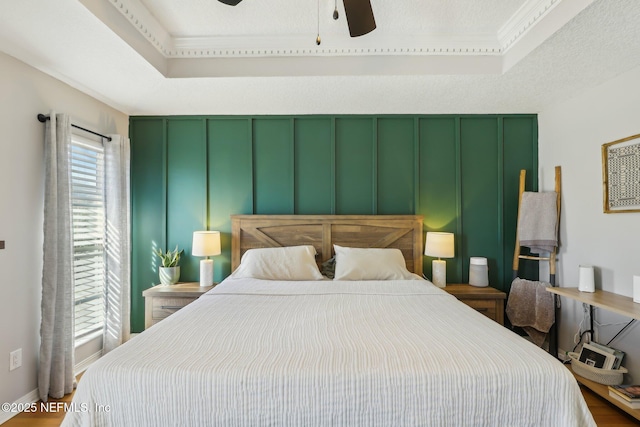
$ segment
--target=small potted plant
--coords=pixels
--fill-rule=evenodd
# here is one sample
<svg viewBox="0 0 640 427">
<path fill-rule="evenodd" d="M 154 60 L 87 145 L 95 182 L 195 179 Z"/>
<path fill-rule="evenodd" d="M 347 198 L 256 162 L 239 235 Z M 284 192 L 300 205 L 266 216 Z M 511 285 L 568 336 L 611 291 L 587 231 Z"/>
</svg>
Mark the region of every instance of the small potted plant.
<svg viewBox="0 0 640 427">
<path fill-rule="evenodd" d="M 162 265 L 158 268 L 160 281 L 162 285 L 172 285 L 178 282 L 180 275 L 180 265 L 179 267 L 180 258 L 184 250 L 178 250 L 177 244 L 176 247 L 173 251 L 168 251 L 164 252 L 160 249 L 155 250 L 155 254 L 161 259 Z"/>
</svg>

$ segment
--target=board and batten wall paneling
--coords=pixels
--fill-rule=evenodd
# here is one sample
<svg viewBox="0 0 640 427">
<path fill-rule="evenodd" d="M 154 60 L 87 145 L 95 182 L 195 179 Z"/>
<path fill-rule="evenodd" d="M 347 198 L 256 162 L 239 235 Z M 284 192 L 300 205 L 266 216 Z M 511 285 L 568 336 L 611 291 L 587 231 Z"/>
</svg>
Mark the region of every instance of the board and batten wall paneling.
<svg viewBox="0 0 640 427">
<path fill-rule="evenodd" d="M 131 328 L 135 333 L 144 329 L 144 300 L 141 292 L 158 283 L 158 271 L 159 259 L 154 253 L 155 248 L 165 249 L 166 235 L 166 146 L 164 119 L 139 119 L 132 121 L 130 126 L 131 152 L 131 253 Z"/>
<path fill-rule="evenodd" d="M 526 191 L 538 191 L 538 172 L 537 125 L 537 121 L 524 117 L 507 117 L 502 118 L 503 127 L 502 132 L 503 136 L 504 158 L 502 165 L 503 172 L 504 192 L 502 199 L 504 206 L 503 230 L 515 230 L 517 226 L 517 215 L 510 215 L 509 213 L 517 212 L 519 184 L 519 174 L 521 169 L 526 170 Z M 510 284 L 512 277 L 513 254 L 515 245 L 515 236 L 505 235 L 505 246 L 503 277 L 503 283 Z M 532 279 L 538 279 L 538 262 L 534 261 L 520 260 L 519 266 L 520 276 Z M 522 253 L 528 253 L 527 248 L 523 248 Z"/>
<path fill-rule="evenodd" d="M 468 277 L 469 263 L 469 258 L 473 256 L 482 256 L 488 258 L 489 268 L 489 283 L 497 283 L 500 276 L 498 272 L 503 263 L 501 233 L 500 224 L 502 213 L 502 207 L 498 195 L 501 191 L 500 157 L 498 135 L 498 120 L 492 117 L 468 117 L 461 119 L 460 128 L 461 160 L 461 215 L 463 222 L 462 248 L 461 253 L 463 261 L 463 277 Z"/>
<path fill-rule="evenodd" d="M 389 118 L 385 117 L 377 120 L 377 202 L 377 213 L 382 215 L 389 214 L 415 214 L 415 174 L 414 169 L 416 140 L 414 126 L 415 122 L 413 118 Z"/>
<path fill-rule="evenodd" d="M 230 273 L 231 265 L 231 233 L 230 214 L 253 214 L 253 184 L 252 123 L 250 119 L 244 118 L 221 118 L 208 120 L 207 132 L 208 152 L 208 201 L 209 229 L 221 231 L 221 238 L 222 254 L 214 258 L 214 281 L 219 282 Z"/>
<path fill-rule="evenodd" d="M 207 148 L 205 136 L 205 121 L 201 119 L 175 119 L 167 122 L 167 243 L 167 249 L 173 250 L 176 246 L 184 251 L 180 263 L 180 281 L 187 282 L 199 280 L 199 262 L 201 258 L 192 256 L 191 252 L 193 231 L 206 229 L 207 207 Z"/>
<path fill-rule="evenodd" d="M 333 160 L 334 156 L 331 118 L 299 118 L 295 120 L 294 151 L 294 175 L 294 206 L 296 214 L 331 214 L 335 211 L 334 200 L 334 169 Z"/>
<path fill-rule="evenodd" d="M 344 116 L 319 115 L 315 116 L 234 116 L 130 117 L 130 132 L 132 145 L 132 330 L 139 333 L 144 323 L 144 307 L 141 292 L 158 282 L 155 248 L 172 249 L 177 244 L 185 250 L 182 280 L 197 281 L 199 258 L 190 256 L 192 233 L 199 229 L 221 230 L 223 253 L 214 259 L 216 282 L 230 274 L 230 214 L 423 214 L 425 219 L 425 231 L 450 231 L 456 236 L 456 257 L 447 261 L 447 277 L 450 282 L 465 282 L 468 278 L 469 256 L 486 256 L 489 260 L 491 285 L 508 291 L 517 216 L 517 190 L 519 169 L 528 170 L 528 186 L 537 182 L 537 119 L 535 115 L 364 115 Z M 432 258 L 424 257 L 424 271 L 430 278 Z"/>
<path fill-rule="evenodd" d="M 459 118 L 452 117 L 419 118 L 419 185 L 418 208 L 416 213 L 424 215 L 425 231 L 441 231 L 454 233 L 455 252 L 456 258 L 447 260 L 447 279 L 451 282 L 462 282 L 462 260 L 460 251 L 462 238 L 457 231 L 461 229 L 460 203 L 459 130 Z M 423 270 L 426 277 L 431 277 L 432 271 L 432 258 L 425 257 L 423 261 Z"/>
<path fill-rule="evenodd" d="M 294 188 L 293 119 L 257 118 L 253 120 L 253 176 L 254 214 L 294 214 Z"/>
<path fill-rule="evenodd" d="M 336 196 L 336 214 L 377 214 L 375 205 L 374 166 L 376 144 L 374 136 L 374 118 L 349 117 L 338 117 L 335 124 L 336 144 L 335 150 L 336 178 L 335 190 Z"/>
</svg>

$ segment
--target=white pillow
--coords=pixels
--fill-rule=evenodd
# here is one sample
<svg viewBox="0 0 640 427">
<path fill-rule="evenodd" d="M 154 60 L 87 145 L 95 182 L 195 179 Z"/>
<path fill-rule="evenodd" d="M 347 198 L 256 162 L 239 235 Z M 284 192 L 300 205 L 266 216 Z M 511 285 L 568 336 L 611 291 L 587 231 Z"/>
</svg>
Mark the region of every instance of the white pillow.
<svg viewBox="0 0 640 427">
<path fill-rule="evenodd" d="M 413 280 L 420 278 L 407 270 L 405 260 L 400 250 L 393 248 L 351 248 L 334 245 L 334 250 L 336 254 L 336 264 L 334 280 Z"/>
<path fill-rule="evenodd" d="M 239 278 L 253 278 L 271 280 L 289 280 L 294 281 L 317 280 L 322 280 L 323 277 L 319 270 L 315 260 L 316 250 L 312 245 L 302 246 L 271 248 L 248 249 L 242 256 L 240 266 L 232 273 L 230 277 Z"/>
</svg>

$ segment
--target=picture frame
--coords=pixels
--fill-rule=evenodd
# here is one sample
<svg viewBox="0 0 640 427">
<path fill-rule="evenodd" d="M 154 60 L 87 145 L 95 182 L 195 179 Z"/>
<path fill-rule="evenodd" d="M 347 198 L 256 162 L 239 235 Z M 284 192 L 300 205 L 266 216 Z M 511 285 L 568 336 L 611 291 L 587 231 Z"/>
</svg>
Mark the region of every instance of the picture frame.
<svg viewBox="0 0 640 427">
<path fill-rule="evenodd" d="M 606 143 L 602 145 L 603 202 L 603 213 L 619 213 L 640 212 L 640 133 L 629 137 Z"/>
</svg>

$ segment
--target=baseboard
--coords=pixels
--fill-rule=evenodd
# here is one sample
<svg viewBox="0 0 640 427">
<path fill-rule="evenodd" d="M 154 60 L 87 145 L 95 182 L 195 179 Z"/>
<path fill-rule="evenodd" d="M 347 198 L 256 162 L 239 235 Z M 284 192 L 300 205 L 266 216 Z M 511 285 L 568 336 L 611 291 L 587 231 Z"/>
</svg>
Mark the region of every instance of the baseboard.
<svg viewBox="0 0 640 427">
<path fill-rule="evenodd" d="M 92 363 L 96 361 L 102 356 L 102 352 L 100 351 L 99 351 L 86 358 L 77 364 L 75 365 L 74 372 L 76 376 L 85 371 Z"/>
<path fill-rule="evenodd" d="M 97 352 L 75 365 L 74 370 L 76 376 L 85 371 L 92 363 L 96 361 L 102 356 L 102 352 Z M 40 401 L 39 396 L 38 389 L 35 389 L 12 403 L 19 407 Z M 0 411 L 0 424 L 4 423 L 18 414 L 20 412 L 8 412 Z"/>
<path fill-rule="evenodd" d="M 558 349 L 558 357 L 561 361 L 565 361 L 569 360 L 568 352 L 566 350 L 559 348 Z"/>
<path fill-rule="evenodd" d="M 83 360 L 75 365 L 74 372 L 76 376 L 83 372 L 93 363 L 102 357 L 102 351 L 98 351 Z M 130 334 L 130 339 L 131 339 L 138 335 L 137 333 Z"/>
<path fill-rule="evenodd" d="M 12 403 L 19 407 L 23 407 L 28 405 L 39 401 L 39 394 L 37 388 Z M 0 424 L 2 424 L 9 420 L 21 412 L 10 412 L 0 411 Z"/>
</svg>

